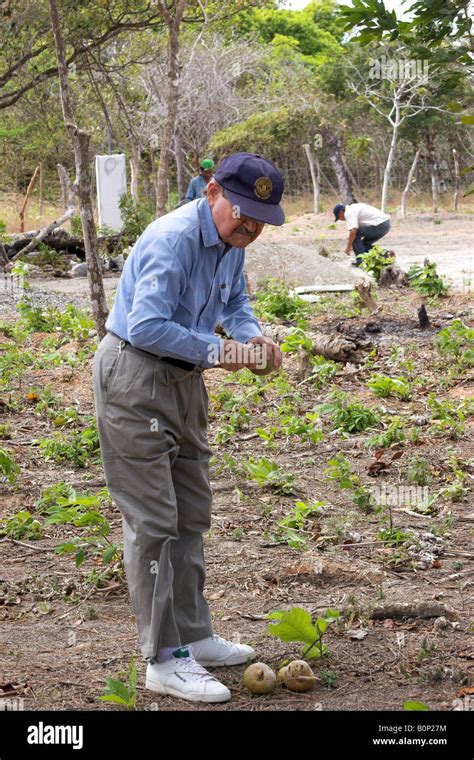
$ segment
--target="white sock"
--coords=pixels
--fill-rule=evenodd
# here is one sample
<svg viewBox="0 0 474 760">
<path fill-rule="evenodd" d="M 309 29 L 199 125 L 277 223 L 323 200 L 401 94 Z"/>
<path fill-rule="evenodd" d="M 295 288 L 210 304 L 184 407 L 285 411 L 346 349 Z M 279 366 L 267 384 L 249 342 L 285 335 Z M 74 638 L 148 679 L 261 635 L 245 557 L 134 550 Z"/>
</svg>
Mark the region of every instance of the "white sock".
<svg viewBox="0 0 474 760">
<path fill-rule="evenodd" d="M 172 658 L 173 654 L 176 650 L 184 649 L 188 650 L 189 656 L 192 656 L 189 647 L 185 647 L 180 645 L 176 645 L 178 646 L 160 648 L 158 651 L 158 655 L 156 659 L 158 663 L 164 662 Z"/>
</svg>

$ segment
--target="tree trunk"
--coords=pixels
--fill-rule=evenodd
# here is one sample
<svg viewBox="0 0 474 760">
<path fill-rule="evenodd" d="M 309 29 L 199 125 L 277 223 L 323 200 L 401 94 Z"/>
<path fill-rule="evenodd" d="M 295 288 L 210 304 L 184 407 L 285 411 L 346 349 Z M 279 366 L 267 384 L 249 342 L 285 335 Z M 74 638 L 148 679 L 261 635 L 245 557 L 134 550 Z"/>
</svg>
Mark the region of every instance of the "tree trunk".
<svg viewBox="0 0 474 760">
<path fill-rule="evenodd" d="M 455 174 L 454 193 L 453 204 L 453 210 L 456 211 L 458 210 L 458 205 L 460 185 L 460 178 L 459 163 L 456 149 L 454 147 L 452 151 L 453 155 Z"/>
<path fill-rule="evenodd" d="M 310 170 L 313 188 L 314 208 L 314 214 L 319 214 L 320 194 L 320 179 L 319 162 L 312 152 L 309 144 L 303 144 L 303 148 L 307 158 Z"/>
<path fill-rule="evenodd" d="M 71 182 L 68 174 L 64 166 L 60 164 L 57 164 L 57 169 L 61 190 L 61 194 L 64 211 L 75 207 L 75 198 L 76 188 Z"/>
<path fill-rule="evenodd" d="M 327 126 L 322 126 L 320 131 L 327 146 L 331 163 L 335 174 L 341 198 L 344 204 L 352 204 L 355 200 L 350 179 L 346 170 L 343 159 L 342 146 L 342 137 L 333 135 Z"/>
<path fill-rule="evenodd" d="M 178 128 L 174 136 L 175 154 L 175 159 L 177 175 L 177 184 L 179 205 L 184 201 L 187 188 L 185 171 L 184 158 L 181 136 Z"/>
<path fill-rule="evenodd" d="M 106 334 L 105 324 L 108 314 L 108 309 L 103 284 L 97 241 L 97 234 L 94 220 L 90 181 L 89 135 L 79 129 L 75 123 L 71 101 L 66 60 L 59 16 L 56 0 L 48 0 L 52 27 L 58 64 L 61 103 L 65 125 L 70 137 L 74 151 L 76 172 L 75 184 L 77 188 L 83 233 L 92 310 L 97 332 L 100 339 Z"/>
<path fill-rule="evenodd" d="M 418 148 L 415 155 L 410 169 L 408 175 L 407 180 L 402 196 L 401 200 L 400 215 L 402 218 L 406 218 L 406 201 L 407 195 L 410 189 L 417 164 L 420 154 L 422 148 Z"/>
<path fill-rule="evenodd" d="M 39 217 L 40 225 L 42 221 L 44 197 L 44 164 L 41 160 L 40 165 L 39 186 Z"/>
<path fill-rule="evenodd" d="M 395 112 L 395 121 L 393 126 L 391 142 L 384 172 L 383 185 L 382 189 L 381 210 L 385 212 L 388 194 L 388 190 L 393 162 L 397 141 L 400 124 L 400 107 L 398 101 L 394 102 Z"/>
<path fill-rule="evenodd" d="M 132 147 L 132 154 L 130 160 L 130 174 L 131 178 L 130 183 L 130 192 L 131 196 L 135 201 L 139 201 L 139 194 L 138 190 L 139 184 L 140 169 L 141 153 L 140 148 L 136 147 Z"/>
<path fill-rule="evenodd" d="M 433 203 L 433 212 L 438 213 L 438 201 L 439 179 L 438 163 L 435 149 L 434 138 L 432 134 L 428 131 L 427 133 L 426 140 L 430 168 Z"/>
<path fill-rule="evenodd" d="M 21 209 L 19 214 L 20 220 L 20 232 L 24 232 L 24 219 L 26 210 L 33 187 L 40 168 L 41 167 L 37 166 L 31 178 L 26 191 Z"/>
<path fill-rule="evenodd" d="M 166 105 L 166 116 L 160 146 L 160 159 L 156 182 L 156 212 L 158 218 L 166 213 L 167 189 L 167 183 L 170 160 L 171 146 L 176 127 L 180 83 L 179 64 L 179 31 L 187 0 L 177 0 L 174 8 L 170 10 L 159 0 L 155 0 L 158 8 L 168 27 L 168 73 L 169 87 Z"/>
</svg>

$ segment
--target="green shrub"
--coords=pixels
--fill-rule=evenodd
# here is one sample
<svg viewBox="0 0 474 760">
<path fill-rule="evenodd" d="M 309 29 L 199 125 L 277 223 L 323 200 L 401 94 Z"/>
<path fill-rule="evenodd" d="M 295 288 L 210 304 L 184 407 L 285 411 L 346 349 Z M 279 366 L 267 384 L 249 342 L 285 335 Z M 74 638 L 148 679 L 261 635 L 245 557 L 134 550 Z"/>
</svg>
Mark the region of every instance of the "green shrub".
<svg viewBox="0 0 474 760">
<path fill-rule="evenodd" d="M 444 281 L 436 272 L 436 264 L 425 260 L 423 267 L 418 264 L 413 264 L 408 271 L 408 277 L 410 282 L 410 286 L 417 292 L 424 295 L 431 296 L 444 295 L 448 292 L 448 288 Z"/>
</svg>

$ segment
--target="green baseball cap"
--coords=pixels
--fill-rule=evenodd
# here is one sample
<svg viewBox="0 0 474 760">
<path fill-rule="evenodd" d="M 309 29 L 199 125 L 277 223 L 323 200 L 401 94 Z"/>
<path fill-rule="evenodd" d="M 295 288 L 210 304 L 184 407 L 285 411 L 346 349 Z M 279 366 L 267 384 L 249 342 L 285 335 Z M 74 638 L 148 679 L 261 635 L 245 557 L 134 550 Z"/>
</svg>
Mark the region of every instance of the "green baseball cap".
<svg viewBox="0 0 474 760">
<path fill-rule="evenodd" d="M 202 160 L 200 164 L 200 168 L 204 170 L 213 170 L 215 165 L 213 160 L 208 158 Z"/>
</svg>

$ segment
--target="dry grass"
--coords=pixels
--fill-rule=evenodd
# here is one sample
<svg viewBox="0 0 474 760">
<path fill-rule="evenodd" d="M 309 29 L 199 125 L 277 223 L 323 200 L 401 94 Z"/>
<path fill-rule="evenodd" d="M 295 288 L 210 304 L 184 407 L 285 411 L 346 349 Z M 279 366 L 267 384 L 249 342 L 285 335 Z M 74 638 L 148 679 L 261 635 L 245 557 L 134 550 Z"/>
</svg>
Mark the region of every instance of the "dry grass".
<svg viewBox="0 0 474 760">
<path fill-rule="evenodd" d="M 25 217 L 25 230 L 37 229 L 61 215 L 63 206 L 58 202 L 45 201 L 40 214 L 38 192 L 36 188 L 32 194 Z M 23 199 L 23 195 L 18 193 L 4 193 L 0 198 L 0 219 L 6 223 L 8 233 L 16 233 L 20 231 L 20 221 L 19 214 Z M 284 196 L 283 204 L 288 220 L 313 211 L 313 200 L 310 192 L 300 196 Z M 432 212 L 432 201 L 429 193 L 418 196 L 411 196 L 408 200 L 408 213 Z M 339 200 L 334 194 L 323 194 L 321 200 L 321 211 L 330 213 L 333 207 Z M 474 213 L 474 195 L 466 198 L 461 198 L 457 213 Z M 440 213 L 452 211 L 452 194 L 440 195 L 439 208 Z M 401 192 L 392 192 L 388 208 L 388 213 L 395 213 L 400 205 Z M 362 200 L 366 202 L 377 206 L 380 202 L 380 191 L 369 190 Z"/>
</svg>

